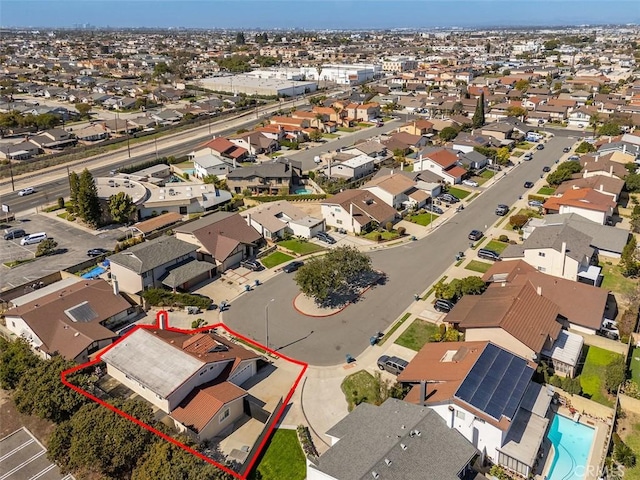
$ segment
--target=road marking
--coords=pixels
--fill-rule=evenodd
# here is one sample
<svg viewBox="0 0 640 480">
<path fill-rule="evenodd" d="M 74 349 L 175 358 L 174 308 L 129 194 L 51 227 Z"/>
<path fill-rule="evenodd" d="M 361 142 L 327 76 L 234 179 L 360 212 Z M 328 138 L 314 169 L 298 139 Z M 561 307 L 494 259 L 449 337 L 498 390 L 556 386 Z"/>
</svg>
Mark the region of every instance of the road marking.
<svg viewBox="0 0 640 480">
<path fill-rule="evenodd" d="M 0 480 L 4 480 L 9 477 L 13 475 L 16 472 L 23 468 L 23 467 L 36 460 L 46 453 L 45 449 L 40 451 L 40 452 L 32 456 L 32 457 L 18 465 L 4 475 L 0 477 Z"/>
<path fill-rule="evenodd" d="M 50 465 L 33 476 L 28 480 L 36 480 L 41 477 L 48 473 L 50 471 L 57 467 L 56 466 L 53 462 Z"/>
<path fill-rule="evenodd" d="M 8 452 L 4 455 L 0 457 L 0 462 L 4 461 L 7 458 L 12 455 L 16 452 L 20 450 L 33 443 L 34 441 L 32 438 L 19 446 Z"/>
</svg>

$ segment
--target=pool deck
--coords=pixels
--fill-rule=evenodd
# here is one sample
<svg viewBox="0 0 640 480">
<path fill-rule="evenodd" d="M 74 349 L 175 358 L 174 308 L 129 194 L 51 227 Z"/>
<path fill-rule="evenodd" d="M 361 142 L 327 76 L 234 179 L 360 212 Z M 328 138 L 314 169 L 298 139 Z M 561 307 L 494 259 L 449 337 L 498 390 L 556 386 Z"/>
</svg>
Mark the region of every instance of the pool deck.
<svg viewBox="0 0 640 480">
<path fill-rule="evenodd" d="M 580 415 L 579 422 L 595 429 L 595 433 L 588 461 L 588 465 L 584 479 L 587 480 L 600 478 L 598 468 L 606 454 L 606 445 L 610 424 L 610 420 L 597 418 L 586 413 Z M 553 461 L 554 452 L 551 444 L 546 435 L 543 442 L 541 462 L 533 477 L 538 480 L 545 480 Z M 575 417 L 567 407 L 559 405 L 552 405 L 551 410 L 556 414 L 562 415 L 570 419 Z"/>
</svg>

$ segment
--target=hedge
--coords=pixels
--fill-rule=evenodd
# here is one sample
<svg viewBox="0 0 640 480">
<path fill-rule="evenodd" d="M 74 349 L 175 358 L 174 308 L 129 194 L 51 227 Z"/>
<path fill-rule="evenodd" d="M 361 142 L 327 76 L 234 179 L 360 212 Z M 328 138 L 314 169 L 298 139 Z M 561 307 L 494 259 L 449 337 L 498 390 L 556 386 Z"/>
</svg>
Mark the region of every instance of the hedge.
<svg viewBox="0 0 640 480">
<path fill-rule="evenodd" d="M 246 198 L 260 202 L 272 202 L 282 200 L 292 201 L 301 200 L 318 200 L 327 198 L 327 194 L 304 194 L 302 195 L 288 195 L 266 196 L 251 196 Z"/>
<path fill-rule="evenodd" d="M 142 297 L 152 306 L 174 306 L 178 307 L 191 306 L 197 306 L 204 310 L 208 310 L 212 303 L 211 299 L 207 297 L 185 293 L 174 293 L 170 291 L 159 288 L 146 290 L 142 293 Z"/>
<path fill-rule="evenodd" d="M 528 199 L 529 201 L 534 200 L 541 201 L 539 202 L 546 203 L 544 202 L 548 199 L 546 197 L 535 195 L 528 195 Z"/>
</svg>

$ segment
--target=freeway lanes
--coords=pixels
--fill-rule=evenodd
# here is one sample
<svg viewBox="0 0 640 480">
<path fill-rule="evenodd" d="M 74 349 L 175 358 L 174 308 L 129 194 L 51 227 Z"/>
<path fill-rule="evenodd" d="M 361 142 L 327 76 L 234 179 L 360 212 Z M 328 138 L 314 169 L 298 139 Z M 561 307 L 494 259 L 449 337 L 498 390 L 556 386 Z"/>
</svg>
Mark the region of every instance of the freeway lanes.
<svg viewBox="0 0 640 480">
<path fill-rule="evenodd" d="M 322 318 L 312 318 L 301 315 L 293 307 L 292 302 L 298 291 L 292 275 L 280 274 L 248 294 L 244 294 L 233 302 L 230 310 L 224 313 L 224 322 L 232 328 L 259 341 L 263 341 L 265 329 L 264 306 L 274 298 L 278 299 L 269 308 L 269 334 L 271 346 L 294 358 L 308 362 L 312 365 L 333 365 L 344 363 L 346 353 L 356 356 L 369 347 L 369 338 L 375 331 L 384 331 L 406 308 L 413 301 L 413 294 L 423 292 L 429 285 L 438 280 L 453 261 L 457 252 L 467 250 L 469 243 L 467 236 L 471 229 L 484 230 L 496 221 L 495 206 L 499 203 L 511 204 L 528 191 L 523 187 L 524 181 L 539 181 L 544 165 L 551 166 L 562 154 L 562 148 L 573 144 L 573 139 L 555 137 L 549 141 L 544 150 L 535 152 L 533 161 L 523 162 L 470 203 L 465 209 L 421 240 L 371 253 L 374 268 L 384 271 L 388 276 L 387 283 L 367 292 L 361 300 L 335 315 Z"/>
</svg>

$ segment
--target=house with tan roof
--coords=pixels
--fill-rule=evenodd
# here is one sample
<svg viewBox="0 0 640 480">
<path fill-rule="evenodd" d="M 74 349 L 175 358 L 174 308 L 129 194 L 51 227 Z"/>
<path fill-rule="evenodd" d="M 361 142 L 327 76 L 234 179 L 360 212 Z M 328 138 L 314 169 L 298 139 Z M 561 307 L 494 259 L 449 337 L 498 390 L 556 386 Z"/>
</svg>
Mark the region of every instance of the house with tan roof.
<svg viewBox="0 0 640 480">
<path fill-rule="evenodd" d="M 240 386 L 257 373 L 258 355 L 216 334 L 199 332 L 192 334 L 169 330 L 161 323 L 160 328 L 138 328 L 103 354 L 101 359 L 107 364 L 107 374 L 170 416 L 176 428 L 198 441 L 203 441 L 231 431 L 235 422 L 243 417 L 245 409 L 244 400 L 249 393 Z"/>
<path fill-rule="evenodd" d="M 456 184 L 461 182 L 462 178 L 467 172 L 464 168 L 460 166 L 458 157 L 453 151 L 443 148 L 433 150 L 429 149 L 423 150 L 414 161 L 413 166 L 413 171 L 429 172 L 438 176 L 446 183 L 451 184 Z"/>
<path fill-rule="evenodd" d="M 337 228 L 343 228 L 350 232 L 358 234 L 368 232 L 379 226 L 384 226 L 389 222 L 395 223 L 398 216 L 397 211 L 371 192 L 364 190 L 353 189 L 355 190 L 345 190 L 329 198 L 322 201 L 321 208 L 322 215 L 327 225 Z"/>
<path fill-rule="evenodd" d="M 611 176 L 599 175 L 593 175 L 585 177 L 573 179 L 564 182 L 556 188 L 555 194 L 563 195 L 566 191 L 583 188 L 590 188 L 604 194 L 611 196 L 614 201 L 617 202 L 624 187 L 624 180 Z"/>
<path fill-rule="evenodd" d="M 255 255 L 256 250 L 265 241 L 255 229 L 248 225 L 244 218 L 237 213 L 223 212 L 217 212 L 211 215 L 205 216 L 193 222 L 176 227 L 174 232 L 177 239 L 193 246 L 197 252 L 198 259 L 214 264 L 220 273 L 237 265 L 242 261 Z"/>
<path fill-rule="evenodd" d="M 421 136 L 432 134 L 434 125 L 432 122 L 424 119 L 419 119 L 406 123 L 398 128 L 399 131 L 408 133 L 412 135 Z"/>
<path fill-rule="evenodd" d="M 612 215 L 617 203 L 608 195 L 595 190 L 591 188 L 580 188 L 565 191 L 562 195 L 558 196 L 549 197 L 543 205 L 545 213 L 576 213 L 595 222 L 604 225 Z"/>
<path fill-rule="evenodd" d="M 399 382 L 413 387 L 405 398 L 407 402 L 429 407 L 441 416 L 449 427 L 457 431 L 481 452 L 482 457 L 526 478 L 533 470 L 549 421 L 546 417 L 552 397 L 543 386 L 532 381 L 536 365 L 532 362 L 488 341 L 427 343 L 398 377 Z"/>
<path fill-rule="evenodd" d="M 431 198 L 430 191 L 421 190 L 417 183 L 405 175 L 393 171 L 386 175 L 375 177 L 360 188 L 366 190 L 372 193 L 382 200 L 388 205 L 398 210 L 411 207 L 420 208 L 426 205 Z"/>
<path fill-rule="evenodd" d="M 325 230 L 325 223 L 324 219 L 319 219 L 309 215 L 291 203 L 285 200 L 273 202 L 267 202 L 244 211 L 240 214 L 246 221 L 248 225 L 252 227 L 267 240 L 276 241 L 283 239 L 288 235 L 292 235 L 309 239 L 316 236 L 316 234 Z"/>
<path fill-rule="evenodd" d="M 109 345 L 118 337 L 115 330 L 129 323 L 138 311 L 120 295 L 117 286 L 112 286 L 102 279 L 92 280 L 72 276 L 26 294 L 11 301 L 13 307 L 4 313 L 6 327 L 19 338 L 25 338 L 37 354 L 45 358 L 50 358 L 56 355 L 81 363 L 88 361 L 89 355 Z"/>
<path fill-rule="evenodd" d="M 582 167 L 582 175 L 586 177 L 598 175 L 612 176 L 620 179 L 624 179 L 628 172 L 623 163 L 614 158 L 617 152 L 614 152 L 603 154 L 597 152 L 594 154 L 584 155 L 580 157 L 580 163 Z"/>
<path fill-rule="evenodd" d="M 277 151 L 280 147 L 277 139 L 272 138 L 259 131 L 246 132 L 248 133 L 239 134 L 229 137 L 229 141 L 247 150 L 250 155 L 254 155 L 270 153 Z"/>
</svg>

